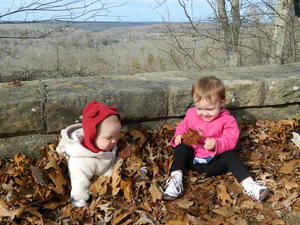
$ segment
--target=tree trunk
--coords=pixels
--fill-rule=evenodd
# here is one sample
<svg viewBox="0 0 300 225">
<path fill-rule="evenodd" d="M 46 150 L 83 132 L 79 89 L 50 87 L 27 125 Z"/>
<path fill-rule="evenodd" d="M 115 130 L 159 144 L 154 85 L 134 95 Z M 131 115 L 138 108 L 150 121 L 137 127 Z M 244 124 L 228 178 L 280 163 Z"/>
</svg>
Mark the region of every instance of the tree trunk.
<svg viewBox="0 0 300 225">
<path fill-rule="evenodd" d="M 230 67 L 239 66 L 240 66 L 241 63 L 239 50 L 238 46 L 240 29 L 241 24 L 240 17 L 239 0 L 233 0 L 231 3 L 231 7 L 232 21 L 230 25 L 228 17 L 226 10 L 225 0 L 217 0 L 217 4 L 218 18 L 219 22 L 220 22 L 224 37 L 224 47 L 226 55 L 225 58 L 225 64 Z"/>
<path fill-rule="evenodd" d="M 290 31 L 292 31 L 291 27 L 293 26 L 291 22 L 292 20 L 292 16 L 294 15 L 293 10 L 293 0 L 277 0 L 277 4 L 275 21 L 274 25 L 273 42 L 273 48 L 272 48 L 270 57 L 269 62 L 271 64 L 279 64 L 283 63 L 283 58 L 284 48 L 285 48 Z"/>
</svg>

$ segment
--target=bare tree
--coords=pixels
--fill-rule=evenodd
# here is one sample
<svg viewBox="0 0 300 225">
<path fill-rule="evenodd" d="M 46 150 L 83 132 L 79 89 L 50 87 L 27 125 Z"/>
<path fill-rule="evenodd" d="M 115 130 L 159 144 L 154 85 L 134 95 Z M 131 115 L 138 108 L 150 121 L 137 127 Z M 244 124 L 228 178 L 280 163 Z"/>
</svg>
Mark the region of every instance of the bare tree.
<svg viewBox="0 0 300 225">
<path fill-rule="evenodd" d="M 34 0 L 28 1 L 20 0 L 18 1 L 12 1 L 8 7 L 0 10 L 0 24 L 11 23 L 42 23 L 47 24 L 51 29 L 44 33 L 37 35 L 29 36 L 4 36 L 0 34 L 0 38 L 11 38 L 15 39 L 20 38 L 20 39 L 29 38 L 42 38 L 47 37 L 51 34 L 58 31 L 61 32 L 65 30 L 63 29 L 72 23 L 78 21 L 86 21 L 103 17 L 108 16 L 111 9 L 123 5 L 122 3 L 115 4 L 111 4 L 105 0 L 38 0 Z M 16 21 L 12 18 L 18 18 L 20 17 L 23 19 Z M 55 22 L 55 26 L 51 26 L 52 23 Z M 59 24 L 64 26 L 58 26 Z"/>
<path fill-rule="evenodd" d="M 201 22 L 193 17 L 193 1 L 187 0 L 177 0 L 178 4 L 180 5 L 183 10 L 183 12 L 189 23 L 191 29 L 188 34 L 186 33 L 187 36 L 193 36 L 205 38 L 210 38 L 221 43 L 222 43 L 222 47 L 225 54 L 224 62 L 226 66 L 240 66 L 241 64 L 239 49 L 239 37 L 241 24 L 240 11 L 240 5 L 239 0 L 232 0 L 228 1 L 222 0 L 216 0 L 216 5 L 213 0 L 206 0 L 211 7 L 216 17 L 213 19 L 208 18 L 209 23 L 214 24 L 217 20 L 217 26 L 219 26 L 222 33 L 219 38 L 208 33 L 204 33 L 204 29 L 201 26 Z M 172 39 L 174 39 L 177 46 L 176 48 L 178 52 L 179 52 L 192 60 L 194 64 L 201 68 L 201 66 L 194 57 L 195 51 L 183 47 L 183 44 L 179 41 L 178 36 L 175 31 L 170 28 L 171 27 L 170 23 L 166 26 L 170 32 Z M 167 0 L 157 1 L 159 7 L 161 7 Z"/>
<path fill-rule="evenodd" d="M 172 23 L 167 23 L 167 27 L 172 38 L 174 40 L 173 45 L 176 50 L 187 58 L 194 58 L 190 61 L 199 67 L 202 68 L 207 66 L 201 64 L 199 53 L 197 55 L 197 50 L 184 47 L 186 45 L 181 41 L 183 36 L 190 37 L 196 37 L 198 44 L 194 46 L 199 48 L 200 42 L 208 45 L 208 53 L 212 60 L 216 59 L 220 62 L 221 66 L 228 66 L 253 65 L 271 63 L 285 63 L 291 61 L 296 61 L 297 52 L 294 29 L 292 0 L 264 0 L 260 1 L 250 0 L 206 0 L 210 6 L 214 15 L 210 18 L 194 18 L 192 14 L 194 10 L 192 7 L 193 0 L 177 0 L 178 5 L 181 6 L 183 14 L 187 19 L 190 25 L 185 25 L 186 29 L 183 33 L 170 28 Z M 160 6 L 169 1 L 166 0 L 157 0 Z"/>
<path fill-rule="evenodd" d="M 288 38 L 294 36 L 293 31 L 293 0 L 277 0 L 277 6 L 276 10 L 274 10 L 276 13 L 275 22 L 274 24 L 273 43 L 270 60 L 269 59 L 270 64 L 279 64 L 283 63 L 283 60 L 284 48 L 287 47 Z"/>
<path fill-rule="evenodd" d="M 19 40 L 26 44 L 31 42 L 32 39 L 40 39 L 49 38 L 49 42 L 63 38 L 72 33 L 75 29 L 72 25 L 77 22 L 92 21 L 96 21 L 103 17 L 111 16 L 110 13 L 111 9 L 124 5 L 121 1 L 109 0 L 16 0 L 12 1 L 6 1 L 7 7 L 3 7 L 4 3 L 2 3 L 2 7 L 0 10 L 0 37 L 0 60 L 6 56 L 14 60 L 22 59 L 26 53 L 18 52 L 9 46 L 8 48 L 6 43 L 18 43 Z M 56 47 L 56 69 L 55 73 L 62 74 L 64 71 L 60 68 L 63 64 L 62 58 L 60 54 L 62 54 L 58 47 Z M 28 71 L 28 69 L 24 67 L 24 71 L 12 71 L 12 73 L 17 72 L 21 72 L 15 77 L 20 78 L 24 72 L 27 78 L 36 77 L 41 71 L 32 70 Z M 4 74 L 0 71 L 0 78 L 3 76 L 12 76 L 9 74 Z M 35 29 L 35 28 L 29 24 L 42 24 Z M 10 25 L 16 24 L 17 29 Z M 20 24 L 23 25 L 24 29 L 20 29 Z M 116 21 L 120 18 L 115 17 Z M 82 70 L 77 72 L 81 74 Z"/>
<path fill-rule="evenodd" d="M 226 6 L 226 0 L 216 0 L 217 4 L 217 9 L 215 9 L 212 3 L 208 1 L 215 13 L 217 20 L 220 22 L 222 29 L 224 41 L 224 48 L 226 53 L 225 64 L 230 67 L 233 66 L 240 66 L 241 62 L 240 63 L 239 44 L 239 39 L 241 23 L 240 15 L 240 11 L 239 0 L 234 0 L 228 1 L 229 5 Z M 229 11 L 227 10 L 228 6 L 230 9 L 231 15 L 229 18 L 228 13 Z"/>
</svg>

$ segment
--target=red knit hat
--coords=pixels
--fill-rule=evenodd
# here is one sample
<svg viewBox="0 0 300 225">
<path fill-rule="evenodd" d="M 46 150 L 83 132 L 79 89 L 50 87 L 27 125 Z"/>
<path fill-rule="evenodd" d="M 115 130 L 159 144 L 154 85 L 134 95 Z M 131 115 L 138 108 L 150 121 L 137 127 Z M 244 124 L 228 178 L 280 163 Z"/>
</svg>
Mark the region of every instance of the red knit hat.
<svg viewBox="0 0 300 225">
<path fill-rule="evenodd" d="M 84 139 L 82 143 L 83 145 L 84 146 L 93 152 L 97 153 L 101 150 L 94 146 L 94 140 L 96 136 L 97 130 L 97 125 L 109 116 L 114 115 L 116 115 L 121 121 L 121 118 L 117 111 L 117 108 L 111 106 L 107 106 L 99 102 L 95 101 L 91 101 L 91 102 L 87 104 L 83 111 L 82 122 L 82 126 L 84 135 Z"/>
</svg>

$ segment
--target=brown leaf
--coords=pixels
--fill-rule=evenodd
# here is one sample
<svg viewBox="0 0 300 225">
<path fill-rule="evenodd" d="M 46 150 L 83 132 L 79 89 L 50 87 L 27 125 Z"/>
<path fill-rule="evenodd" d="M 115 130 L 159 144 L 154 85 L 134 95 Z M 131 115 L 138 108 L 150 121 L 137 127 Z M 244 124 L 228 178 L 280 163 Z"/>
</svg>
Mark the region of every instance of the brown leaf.
<svg viewBox="0 0 300 225">
<path fill-rule="evenodd" d="M 128 212 L 125 212 L 127 213 L 124 213 L 120 215 L 114 219 L 113 218 L 112 225 L 114 225 L 120 224 L 120 222 L 124 219 L 130 214 L 132 213 Z"/>
<path fill-rule="evenodd" d="M 51 167 L 51 169 L 49 169 L 48 174 L 51 179 L 55 185 L 55 190 L 58 194 L 62 194 L 66 188 L 63 187 L 67 185 L 67 181 L 64 176 L 62 172 L 61 168 L 56 165 L 56 169 L 53 168 L 55 167 Z M 54 164 L 53 162 L 52 164 Z"/>
<path fill-rule="evenodd" d="M 89 190 L 93 195 L 105 195 L 107 191 L 108 187 L 107 187 L 110 180 L 110 177 L 102 176 L 100 176 L 95 182 L 91 183 Z"/>
<path fill-rule="evenodd" d="M 211 211 L 213 211 L 215 213 L 220 215 L 224 217 L 230 217 L 234 215 L 234 213 L 232 212 L 233 211 L 225 207 L 221 207 L 223 208 L 219 208 L 211 209 Z"/>
<path fill-rule="evenodd" d="M 43 178 L 43 173 L 40 171 L 35 167 L 31 166 L 30 168 L 32 173 L 32 175 L 34 179 L 37 184 L 44 185 L 45 183 L 45 182 Z"/>
<path fill-rule="evenodd" d="M 280 219 L 275 219 L 271 221 L 271 224 L 274 225 L 286 225 L 286 222 L 284 220 Z"/>
<path fill-rule="evenodd" d="M 162 198 L 162 193 L 158 187 L 157 183 L 155 179 L 153 179 L 150 186 L 149 190 L 152 198 L 153 203 L 156 203 L 157 200 L 161 200 Z"/>
<path fill-rule="evenodd" d="M 229 222 L 230 224 L 239 225 L 248 225 L 248 222 L 241 216 L 239 216 L 235 215 L 231 217 L 226 219 L 226 222 Z"/>
<path fill-rule="evenodd" d="M 298 188 L 299 185 L 298 184 L 294 182 L 286 181 L 284 184 L 286 189 L 289 191 L 293 189 L 294 188 Z"/>
<path fill-rule="evenodd" d="M 120 186 L 121 178 L 120 171 L 119 169 L 122 162 L 120 161 L 119 161 L 115 163 L 112 173 L 111 177 L 112 179 L 112 184 L 111 182 L 112 190 L 112 195 L 115 196 L 117 195 L 120 189 L 119 184 Z"/>
<path fill-rule="evenodd" d="M 139 139 L 140 141 L 140 143 L 141 145 L 145 143 L 147 139 L 143 133 L 141 131 L 137 130 L 132 130 L 128 133 L 132 136 L 133 136 L 134 141 L 135 140 Z"/>
<path fill-rule="evenodd" d="M 67 204 L 68 203 L 68 199 L 63 199 L 59 201 L 57 201 L 57 200 L 49 202 L 47 202 L 47 203 L 43 205 L 43 208 L 52 210 L 56 210 L 58 208 Z"/>
<path fill-rule="evenodd" d="M 159 167 L 155 165 L 153 168 L 153 178 L 154 178 L 159 174 L 160 170 L 160 168 L 157 168 Z"/>
<path fill-rule="evenodd" d="M 21 171 L 22 173 L 24 170 L 24 166 L 26 166 L 26 164 L 31 164 L 31 161 L 25 154 L 21 153 L 14 156 L 14 161 L 16 162 L 17 166 L 17 170 Z"/>
<path fill-rule="evenodd" d="M 23 208 L 10 209 L 7 204 L 6 204 L 4 200 L 0 200 L 0 217 L 10 217 L 12 221 L 15 217 L 17 218 L 21 217 L 22 214 L 24 210 Z"/>
<path fill-rule="evenodd" d="M 222 204 L 221 202 L 222 206 L 229 205 L 227 204 L 232 203 L 232 200 L 230 196 L 227 192 L 226 186 L 222 184 L 218 185 L 217 192 L 218 190 L 218 196 L 221 200 Z"/>
<path fill-rule="evenodd" d="M 277 122 L 279 123 L 278 124 L 282 126 L 289 126 L 293 129 L 295 125 L 296 121 L 294 120 L 281 120 Z"/>
<path fill-rule="evenodd" d="M 295 200 L 298 196 L 298 194 L 299 193 L 295 192 L 294 193 L 290 195 L 287 199 L 281 202 L 281 205 L 285 207 L 283 208 L 290 209 L 291 206 Z"/>
<path fill-rule="evenodd" d="M 284 195 L 281 193 L 276 193 L 270 197 L 267 201 L 268 202 L 277 202 L 284 198 Z"/>
<path fill-rule="evenodd" d="M 289 161 L 291 162 L 284 163 L 282 167 L 280 168 L 279 172 L 285 174 L 292 174 L 294 172 L 294 168 L 296 161 Z"/>
<path fill-rule="evenodd" d="M 181 208 L 185 209 L 189 209 L 194 203 L 195 202 L 188 200 L 190 199 L 185 198 L 184 199 L 176 201 L 176 205 L 177 205 Z"/>
<path fill-rule="evenodd" d="M 202 139 L 204 137 L 200 135 L 198 131 L 190 128 L 188 128 L 189 132 L 185 132 L 183 135 L 184 140 L 184 144 L 185 144 L 189 146 L 194 145 L 198 145 L 198 140 Z M 202 130 L 198 130 L 202 133 L 204 132 Z"/>
<path fill-rule="evenodd" d="M 149 212 L 153 211 L 152 210 L 152 208 L 148 202 L 147 200 L 145 203 L 144 201 L 144 204 L 140 207 Z"/>
<path fill-rule="evenodd" d="M 37 222 L 36 220 L 36 224 L 43 224 L 43 217 L 41 213 L 39 212 L 34 208 L 27 208 L 23 211 L 29 212 L 33 215 L 39 218 L 39 222 L 40 222 L 42 223 L 37 223 Z"/>
<path fill-rule="evenodd" d="M 263 208 L 263 207 L 262 203 L 255 202 L 252 200 L 246 200 L 248 201 L 243 201 L 240 206 L 242 210 L 249 209 L 258 208 L 262 210 Z"/>
<path fill-rule="evenodd" d="M 182 221 L 178 220 L 171 220 L 167 222 L 166 225 L 189 225 L 189 223 L 187 222 Z"/>
<path fill-rule="evenodd" d="M 126 202 L 131 202 L 132 196 L 132 179 L 127 179 L 126 181 L 122 180 L 121 181 L 121 185 L 120 183 L 121 188 L 123 191 L 125 198 L 128 201 Z"/>
</svg>

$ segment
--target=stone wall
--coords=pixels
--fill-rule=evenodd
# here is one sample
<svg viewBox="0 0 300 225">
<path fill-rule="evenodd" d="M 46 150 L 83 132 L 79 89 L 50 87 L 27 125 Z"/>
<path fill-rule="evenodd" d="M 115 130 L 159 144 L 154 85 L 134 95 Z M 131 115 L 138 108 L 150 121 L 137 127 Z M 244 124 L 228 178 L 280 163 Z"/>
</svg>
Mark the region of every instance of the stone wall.
<svg viewBox="0 0 300 225">
<path fill-rule="evenodd" d="M 218 70 L 202 71 L 147 73 L 124 76 L 110 76 L 82 77 L 28 81 L 21 82 L 21 86 L 10 86 L 6 83 L 0 83 L 0 158 L 10 157 L 17 153 L 22 152 L 32 156 L 39 156 L 41 147 L 57 138 L 61 129 L 78 121 L 84 107 L 90 100 L 96 100 L 108 105 L 112 105 L 117 107 L 122 117 L 123 128 L 126 129 L 142 125 L 150 129 L 154 129 L 165 123 L 173 125 L 182 119 L 186 111 L 192 104 L 190 93 L 192 84 L 197 77 L 208 75 L 214 75 L 223 80 L 227 88 L 227 102 L 225 107 L 229 109 L 239 122 L 243 120 L 253 121 L 267 118 L 278 120 L 300 115 L 300 63 L 284 65 L 271 65 L 255 67 L 243 67 L 231 69 L 227 68 Z"/>
</svg>

